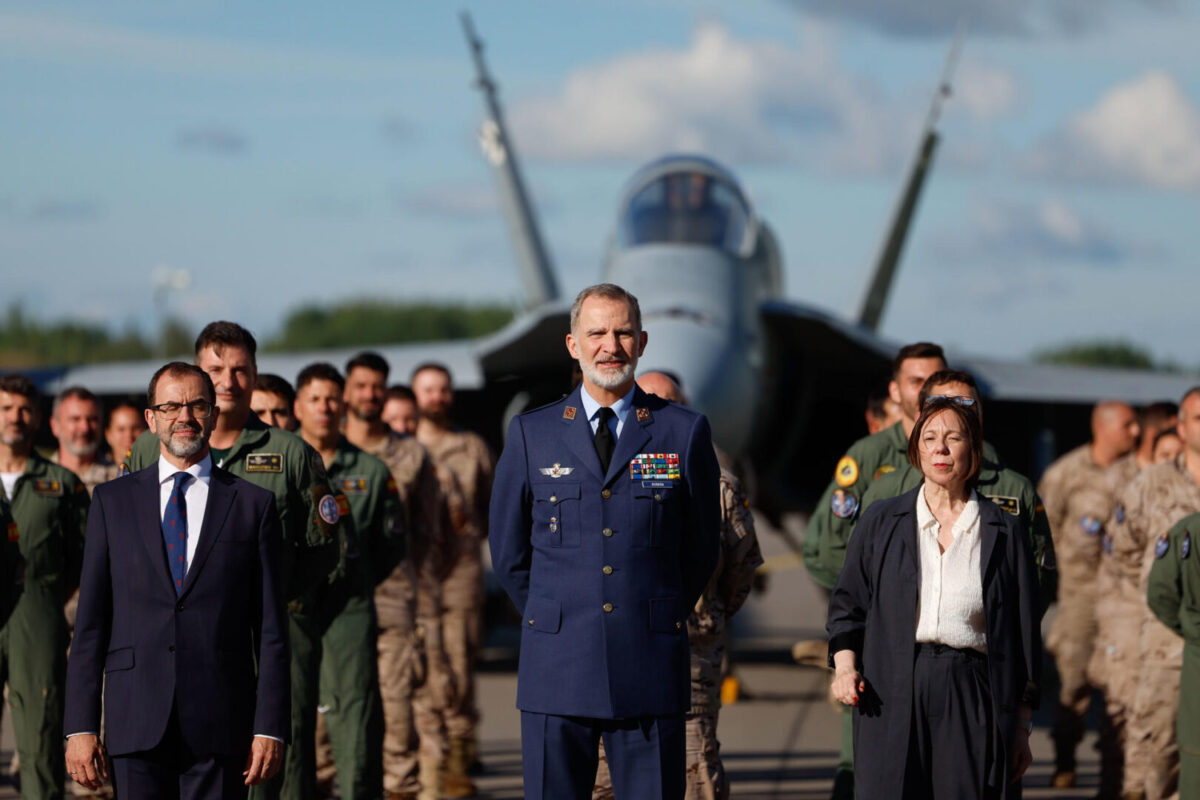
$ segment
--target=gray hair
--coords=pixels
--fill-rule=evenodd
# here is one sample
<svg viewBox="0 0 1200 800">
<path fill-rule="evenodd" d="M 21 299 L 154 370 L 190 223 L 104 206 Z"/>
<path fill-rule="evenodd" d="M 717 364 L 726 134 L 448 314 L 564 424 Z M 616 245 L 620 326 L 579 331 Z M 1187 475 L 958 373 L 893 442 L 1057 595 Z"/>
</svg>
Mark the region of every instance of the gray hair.
<svg viewBox="0 0 1200 800">
<path fill-rule="evenodd" d="M 608 283 L 600 283 L 585 288 L 576 297 L 572 305 L 570 313 L 570 330 L 575 331 L 578 325 L 581 308 L 586 299 L 595 296 L 610 300 L 627 302 L 630 307 L 635 327 L 639 333 L 642 329 L 642 322 L 639 302 L 635 296 L 616 284 Z"/>
</svg>

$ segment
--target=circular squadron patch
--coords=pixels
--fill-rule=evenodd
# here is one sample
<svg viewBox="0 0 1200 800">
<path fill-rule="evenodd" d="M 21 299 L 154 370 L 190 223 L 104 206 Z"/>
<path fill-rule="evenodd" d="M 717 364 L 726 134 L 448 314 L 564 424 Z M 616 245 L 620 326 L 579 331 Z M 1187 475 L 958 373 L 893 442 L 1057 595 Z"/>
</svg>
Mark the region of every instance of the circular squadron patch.
<svg viewBox="0 0 1200 800">
<path fill-rule="evenodd" d="M 859 500 L 854 494 L 847 492 L 843 489 L 838 489 L 833 492 L 831 503 L 831 510 L 836 517 L 846 519 L 853 517 L 857 510 L 859 505 Z"/>
<path fill-rule="evenodd" d="M 1163 533 L 1156 542 L 1155 549 L 1155 556 L 1159 559 L 1163 558 L 1167 553 L 1169 549 L 1169 538 L 1167 533 Z"/>
<path fill-rule="evenodd" d="M 838 463 L 835 472 L 836 483 L 843 488 L 851 486 L 857 482 L 859 475 L 859 467 L 855 459 L 849 456 L 844 456 Z"/>
<path fill-rule="evenodd" d="M 321 517 L 327 524 L 332 525 L 336 524 L 339 519 L 339 505 L 336 498 L 331 494 L 327 494 L 319 500 L 318 510 Z"/>
<path fill-rule="evenodd" d="M 1096 536 L 1102 531 L 1102 523 L 1098 518 L 1088 515 L 1081 518 L 1080 525 L 1086 535 L 1091 536 Z"/>
</svg>

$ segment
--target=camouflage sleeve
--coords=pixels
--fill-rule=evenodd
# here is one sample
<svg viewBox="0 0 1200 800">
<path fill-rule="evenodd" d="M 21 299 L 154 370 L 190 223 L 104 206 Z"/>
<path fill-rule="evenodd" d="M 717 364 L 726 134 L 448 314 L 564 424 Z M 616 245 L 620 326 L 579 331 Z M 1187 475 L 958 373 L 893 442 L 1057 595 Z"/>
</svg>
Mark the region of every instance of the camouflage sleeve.
<svg viewBox="0 0 1200 800">
<path fill-rule="evenodd" d="M 430 564 L 432 559 L 441 558 L 446 549 L 447 534 L 443 519 L 444 513 L 438 481 L 429 457 L 424 454 L 406 507 L 410 520 L 407 553 L 420 570 Z"/>
<path fill-rule="evenodd" d="M 857 443 L 838 461 L 833 479 L 823 494 L 809 521 L 805 534 L 803 552 L 805 564 L 815 581 L 826 589 L 832 589 L 841 571 L 847 546 L 855 521 L 860 513 L 863 494 L 869 488 L 870 476 L 864 473 L 870 465 L 864 466 L 862 449 Z"/>
<path fill-rule="evenodd" d="M 72 474 L 66 482 L 63 501 L 60 505 L 61 521 L 66 546 L 65 581 L 65 599 L 71 596 L 78 587 L 81 573 L 90 497 L 83 482 Z"/>
<path fill-rule="evenodd" d="M 293 518 L 284 529 L 285 548 L 292 550 L 293 565 L 288 584 L 288 598 L 294 598 L 319 585 L 337 572 L 342 554 L 342 542 L 348 540 L 347 532 L 339 530 L 339 524 L 349 524 L 349 515 L 345 521 L 341 521 L 340 504 L 333 492 L 321 458 L 309 445 L 301 443 L 299 448 L 289 453 L 289 466 L 293 474 L 288 487 L 288 515 Z"/>
<path fill-rule="evenodd" d="M 1052 535 L 1057 536 L 1061 530 L 1066 513 L 1067 498 L 1061 488 L 1062 479 L 1060 465 L 1051 465 L 1036 487 L 1037 493 L 1042 500 Z"/>
<path fill-rule="evenodd" d="M 478 439 L 479 449 L 477 457 L 479 466 L 477 476 L 474 498 L 476 518 L 479 522 L 481 538 L 487 538 L 489 530 L 489 516 L 490 500 L 494 478 L 495 460 L 490 450 L 484 442 Z"/>
<path fill-rule="evenodd" d="M 748 498 L 737 479 L 723 472 L 720 480 L 721 492 L 722 535 L 723 565 L 717 581 L 717 595 L 722 603 L 725 621 L 736 613 L 745 601 L 753 585 L 756 570 L 763 562 Z"/>
<path fill-rule="evenodd" d="M 1183 600 L 1182 561 L 1189 556 L 1192 544 L 1189 530 L 1200 517 L 1192 514 L 1179 522 L 1168 532 L 1162 535 L 1161 543 L 1156 547 L 1155 558 L 1150 571 L 1147 599 L 1150 608 L 1162 623 L 1176 633 L 1182 636 L 1181 607 Z"/>
<path fill-rule="evenodd" d="M 381 463 L 380 473 L 385 483 L 373 524 L 373 529 L 380 532 L 378 541 L 371 551 L 374 586 L 385 580 L 404 557 L 406 553 L 407 534 L 405 506 L 401 498 L 397 482 Z"/>
</svg>

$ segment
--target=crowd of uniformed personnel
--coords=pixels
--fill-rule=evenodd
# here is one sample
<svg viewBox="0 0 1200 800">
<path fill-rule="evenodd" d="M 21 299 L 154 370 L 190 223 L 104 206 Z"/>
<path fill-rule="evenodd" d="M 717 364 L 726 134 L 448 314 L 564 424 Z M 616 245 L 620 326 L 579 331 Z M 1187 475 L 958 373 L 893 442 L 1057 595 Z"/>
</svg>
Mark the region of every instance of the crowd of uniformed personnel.
<svg viewBox="0 0 1200 800">
<path fill-rule="evenodd" d="M 256 342 L 250 331 L 232 322 L 213 322 L 196 338 L 195 363 L 212 378 L 220 413 L 208 444 L 215 465 L 274 492 L 281 525 L 291 658 L 291 734 L 282 769 L 271 781 L 251 788 L 251 798 L 313 798 L 340 797 L 436 800 L 477 795 L 471 776 L 479 770 L 474 672 L 481 645 L 484 595 L 482 548 L 487 529 L 494 458 L 481 436 L 452 423 L 453 377 L 443 364 L 425 363 L 412 372 L 409 386 L 389 384 L 390 366 L 380 355 L 364 351 L 340 368 L 324 362 L 307 365 L 293 381 L 257 371 Z M 90 496 L 96 485 L 155 464 L 159 448 L 139 406 L 125 402 L 108 409 L 106 428 L 101 400 L 84 387 L 69 387 L 53 399 L 49 425 L 58 447 L 44 455 L 32 446 L 39 427 L 39 392 L 24 375 L 0 376 L 0 525 L 7 534 L 0 555 L 0 677 L 6 685 L 17 745 L 12 768 L 24 798 L 61 798 L 68 789 L 81 797 L 113 797 L 110 783 L 93 790 L 64 782 L 62 714 L 63 683 Z M 692 670 L 700 707 L 689 735 L 689 796 L 728 797 L 715 734 L 725 623 L 744 599 L 761 558 L 746 495 L 732 473 L 722 473 L 721 488 L 725 533 L 723 568 L 689 620 L 689 633 L 698 644 Z M 664 376 L 658 391 L 680 391 Z"/>
<path fill-rule="evenodd" d="M 1200 386 L 1189 390 L 1178 404 L 1161 401 L 1138 409 L 1118 401 L 1099 402 L 1092 411 L 1090 441 L 1065 454 L 1046 469 L 1035 492 L 1031 480 L 1005 467 L 996 449 L 987 444 L 977 491 L 1023 521 L 1039 568 L 1044 609 L 1057 600 L 1045 643 L 1058 672 L 1058 696 L 1050 697 L 1055 764 L 1051 785 L 1062 788 L 1076 785 L 1076 749 L 1084 734 L 1089 707 L 1099 699 L 1100 798 L 1200 798 L 1200 611 L 1200 570 L 1191 552 L 1193 532 L 1200 536 Z M 871 503 L 911 489 L 922 480 L 904 456 L 909 433 L 926 400 L 935 396 L 960 398 L 984 419 L 982 401 L 970 374 L 949 369 L 941 347 L 925 341 L 902 348 L 894 360 L 889 395 L 900 411 L 900 420 L 855 442 L 835 466 L 834 476 L 811 517 L 804 543 L 805 564 L 818 584 L 830 590 L 837 580 L 856 521 Z M 847 712 L 833 798 L 854 797 L 852 734 Z M 868 423 L 881 412 L 868 408 Z"/>
</svg>

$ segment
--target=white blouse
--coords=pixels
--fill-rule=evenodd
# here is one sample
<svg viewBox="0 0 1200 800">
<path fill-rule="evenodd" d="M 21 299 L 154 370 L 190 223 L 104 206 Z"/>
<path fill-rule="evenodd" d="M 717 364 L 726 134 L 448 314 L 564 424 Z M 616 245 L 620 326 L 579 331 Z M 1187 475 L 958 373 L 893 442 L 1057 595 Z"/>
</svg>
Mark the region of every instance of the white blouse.
<svg viewBox="0 0 1200 800">
<path fill-rule="evenodd" d="M 916 509 L 920 558 L 920 584 L 917 612 L 916 641 L 943 644 L 962 649 L 968 647 L 986 654 L 987 648 L 980 561 L 981 557 L 981 542 L 979 500 L 974 490 L 953 527 L 954 541 L 941 553 L 938 541 L 940 526 L 930 509 L 923 486 L 917 494 Z"/>
</svg>

